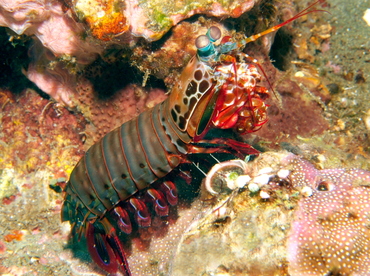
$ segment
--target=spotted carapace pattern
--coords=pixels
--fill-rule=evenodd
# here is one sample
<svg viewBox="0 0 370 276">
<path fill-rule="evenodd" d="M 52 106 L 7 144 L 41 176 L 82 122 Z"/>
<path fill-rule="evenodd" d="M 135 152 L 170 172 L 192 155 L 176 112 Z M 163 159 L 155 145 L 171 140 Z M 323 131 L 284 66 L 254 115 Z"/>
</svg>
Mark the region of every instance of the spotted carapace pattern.
<svg viewBox="0 0 370 276">
<path fill-rule="evenodd" d="M 174 105 L 171 109 L 171 115 L 173 120 L 178 127 L 183 131 L 187 129 L 189 121 L 194 112 L 194 110 L 197 106 L 197 104 L 203 96 L 210 88 L 214 86 L 214 78 L 210 75 L 212 70 L 207 64 L 201 62 L 197 62 L 197 58 L 193 57 L 189 64 L 191 66 L 195 66 L 194 71 L 187 72 L 187 70 L 184 71 L 184 76 L 190 80 L 186 87 L 185 91 L 182 91 L 184 87 L 182 87 L 184 84 L 180 82 L 177 86 L 173 92 L 174 94 L 179 93 L 183 93 L 182 101 Z M 192 74 L 192 75 L 187 76 L 187 73 Z"/>
</svg>

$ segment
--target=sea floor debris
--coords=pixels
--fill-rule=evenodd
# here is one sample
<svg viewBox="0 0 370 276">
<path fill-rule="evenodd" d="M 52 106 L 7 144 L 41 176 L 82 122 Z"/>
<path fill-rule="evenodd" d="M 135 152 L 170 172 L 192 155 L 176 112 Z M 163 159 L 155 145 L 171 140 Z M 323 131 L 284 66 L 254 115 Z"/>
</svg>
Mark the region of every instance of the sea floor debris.
<svg viewBox="0 0 370 276">
<path fill-rule="evenodd" d="M 269 152 L 261 154 L 256 160 L 244 164 L 244 171 L 240 171 L 241 166 L 229 161 L 216 165 L 219 174 L 208 175 L 205 181 L 210 181 L 219 188 L 222 181 L 224 187 L 214 199 L 216 203 L 208 207 L 208 212 L 200 219 L 194 221 L 184 234 L 174 262 L 173 275 L 293 275 L 326 275 L 332 273 L 339 273 L 345 275 L 366 275 L 370 268 L 367 256 L 369 252 L 368 230 L 370 207 L 369 203 L 370 197 L 370 172 L 358 169 L 340 169 L 336 168 L 319 170 L 312 164 L 303 158 L 287 152 Z M 230 180 L 230 174 L 238 174 L 232 178 L 237 182 L 247 179 L 244 188 L 238 188 L 231 192 L 227 185 Z M 253 184 L 259 187 L 252 189 Z"/>
</svg>

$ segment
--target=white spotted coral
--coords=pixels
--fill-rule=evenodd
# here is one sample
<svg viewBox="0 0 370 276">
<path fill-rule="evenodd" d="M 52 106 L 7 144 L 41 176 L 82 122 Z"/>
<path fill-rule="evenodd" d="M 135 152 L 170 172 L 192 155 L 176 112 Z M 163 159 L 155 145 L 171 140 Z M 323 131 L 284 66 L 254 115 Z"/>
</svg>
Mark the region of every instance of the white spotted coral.
<svg viewBox="0 0 370 276">
<path fill-rule="evenodd" d="M 342 169 L 316 170 L 312 164 L 296 157 L 291 163 L 293 167 L 290 178 L 294 186 L 310 186 L 314 191 L 312 196 L 301 199 L 299 206 L 295 214 L 296 219 L 293 223 L 288 241 L 288 250 L 289 272 L 292 276 L 298 275 L 302 276 L 309 275 L 369 275 L 370 269 L 370 259 L 369 255 L 370 243 L 370 191 L 368 186 L 370 182 L 370 172 L 357 169 L 348 170 Z"/>
</svg>

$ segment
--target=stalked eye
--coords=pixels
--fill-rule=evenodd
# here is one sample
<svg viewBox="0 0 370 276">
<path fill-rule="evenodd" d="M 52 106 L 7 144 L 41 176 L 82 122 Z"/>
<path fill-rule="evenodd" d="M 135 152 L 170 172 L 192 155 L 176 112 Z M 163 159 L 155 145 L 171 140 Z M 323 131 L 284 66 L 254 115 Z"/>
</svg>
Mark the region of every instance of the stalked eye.
<svg viewBox="0 0 370 276">
<path fill-rule="evenodd" d="M 207 60 L 213 56 L 214 56 L 215 52 L 215 48 L 213 44 L 211 42 L 208 36 L 204 35 L 199 35 L 201 36 L 198 36 L 195 42 L 195 44 L 198 50 L 197 51 L 198 56 L 202 59 Z"/>
<path fill-rule="evenodd" d="M 198 50 L 203 51 L 207 51 L 211 45 L 210 40 L 207 35 L 201 35 L 196 39 L 195 44 Z"/>
<path fill-rule="evenodd" d="M 207 33 L 207 35 L 211 42 L 214 42 L 218 40 L 221 36 L 221 31 L 218 27 L 214 26 L 213 26 L 211 27 L 210 27 Z"/>
</svg>

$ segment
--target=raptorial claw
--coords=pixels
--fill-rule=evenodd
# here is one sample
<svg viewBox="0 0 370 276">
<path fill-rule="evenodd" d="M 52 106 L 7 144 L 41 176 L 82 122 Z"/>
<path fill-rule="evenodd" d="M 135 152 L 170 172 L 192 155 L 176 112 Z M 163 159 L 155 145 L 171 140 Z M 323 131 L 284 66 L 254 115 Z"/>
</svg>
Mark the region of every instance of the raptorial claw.
<svg viewBox="0 0 370 276">
<path fill-rule="evenodd" d="M 106 234 L 98 233 L 92 223 L 87 223 L 86 230 L 86 237 L 88 250 L 94 262 L 100 267 L 109 273 L 116 273 L 118 270 L 118 263 L 116 262 L 115 255 L 112 249 L 108 243 L 107 245 L 106 238 Z"/>
<path fill-rule="evenodd" d="M 126 255 L 123 249 L 123 245 L 119 239 L 113 226 L 109 223 L 107 219 L 103 219 L 101 222 L 102 229 L 97 229 L 92 222 L 88 222 L 86 226 L 86 234 L 87 246 L 90 254 L 94 262 L 107 272 L 110 273 L 115 273 L 119 270 L 124 273 L 125 276 L 132 276 L 127 262 Z"/>
<path fill-rule="evenodd" d="M 118 237 L 115 233 L 115 230 L 114 233 L 107 236 L 106 239 L 108 243 L 111 247 L 112 248 L 115 255 L 117 261 L 121 270 L 124 274 L 126 276 L 131 276 L 131 273 L 128 264 L 127 260 L 126 255 L 124 252 L 122 244 Z"/>
</svg>

